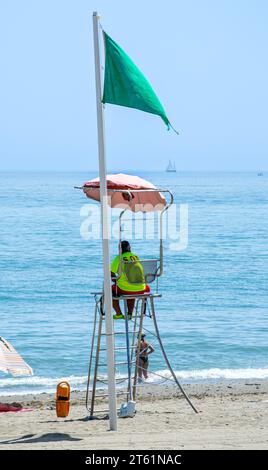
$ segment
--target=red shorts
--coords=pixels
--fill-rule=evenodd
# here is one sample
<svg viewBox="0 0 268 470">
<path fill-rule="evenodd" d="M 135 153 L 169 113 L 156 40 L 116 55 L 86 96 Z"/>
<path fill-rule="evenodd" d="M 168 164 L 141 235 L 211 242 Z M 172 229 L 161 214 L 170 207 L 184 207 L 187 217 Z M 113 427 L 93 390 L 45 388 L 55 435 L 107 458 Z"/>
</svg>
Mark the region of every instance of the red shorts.
<svg viewBox="0 0 268 470">
<path fill-rule="evenodd" d="M 117 296 L 120 295 L 136 295 L 140 294 L 149 293 L 150 292 L 150 288 L 149 285 L 146 285 L 145 289 L 141 291 L 127 291 L 120 289 L 117 285 L 113 284 L 112 287 L 112 291 L 113 295 Z"/>
</svg>

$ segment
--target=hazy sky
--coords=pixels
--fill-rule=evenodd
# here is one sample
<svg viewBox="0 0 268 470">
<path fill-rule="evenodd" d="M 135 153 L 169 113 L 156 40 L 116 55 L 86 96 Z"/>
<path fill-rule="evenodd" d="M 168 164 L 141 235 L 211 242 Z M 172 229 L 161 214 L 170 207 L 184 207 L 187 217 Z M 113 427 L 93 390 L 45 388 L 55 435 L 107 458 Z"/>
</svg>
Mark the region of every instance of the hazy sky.
<svg viewBox="0 0 268 470">
<path fill-rule="evenodd" d="M 149 80 L 162 103 L 171 122 L 180 133 L 168 132 L 159 117 L 131 109 L 108 105 L 105 112 L 106 126 L 107 160 L 109 170 L 145 169 L 163 170 L 169 158 L 176 161 L 178 170 L 267 170 L 268 92 L 268 66 L 267 61 L 268 39 L 268 0 L 136 0 L 132 2 L 124 0 L 0 0 L 0 169 L 81 170 L 98 169 L 92 24 L 92 12 L 97 9 L 101 14 L 103 28 L 128 54 Z"/>
</svg>

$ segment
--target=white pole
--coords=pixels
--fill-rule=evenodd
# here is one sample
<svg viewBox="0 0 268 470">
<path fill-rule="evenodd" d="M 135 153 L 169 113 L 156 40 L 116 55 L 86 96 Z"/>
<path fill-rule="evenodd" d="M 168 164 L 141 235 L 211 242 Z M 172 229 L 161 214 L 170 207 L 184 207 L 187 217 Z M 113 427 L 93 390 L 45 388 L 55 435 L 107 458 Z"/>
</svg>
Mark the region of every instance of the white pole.
<svg viewBox="0 0 268 470">
<path fill-rule="evenodd" d="M 104 284 L 105 319 L 106 321 L 106 343 L 108 382 L 109 410 L 110 430 L 117 431 L 117 414 L 116 391 L 115 377 L 114 354 L 114 333 L 112 311 L 111 276 L 110 271 L 109 236 L 108 209 L 107 197 L 106 174 L 106 165 L 104 135 L 104 121 L 102 99 L 102 91 L 101 68 L 100 56 L 99 35 L 99 16 L 97 12 L 93 12 L 93 19 L 94 48 L 95 62 L 95 71 L 96 93 L 98 137 L 99 163 L 100 191 L 101 211 L 102 240 L 103 260 Z"/>
</svg>

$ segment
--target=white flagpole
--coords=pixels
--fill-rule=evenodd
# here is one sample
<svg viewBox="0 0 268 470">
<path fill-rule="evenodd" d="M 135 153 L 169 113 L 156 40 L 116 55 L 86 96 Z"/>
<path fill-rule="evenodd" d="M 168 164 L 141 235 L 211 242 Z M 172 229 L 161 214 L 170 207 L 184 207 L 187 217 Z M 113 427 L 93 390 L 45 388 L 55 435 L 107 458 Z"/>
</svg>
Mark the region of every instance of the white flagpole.
<svg viewBox="0 0 268 470">
<path fill-rule="evenodd" d="M 114 353 L 114 334 L 112 311 L 111 277 L 110 270 L 109 236 L 108 209 L 107 197 L 106 174 L 105 142 L 104 141 L 104 122 L 102 98 L 102 90 L 101 67 L 100 56 L 99 33 L 99 16 L 97 12 L 93 12 L 93 19 L 94 48 L 95 62 L 95 71 L 96 93 L 98 137 L 99 163 L 100 191 L 101 211 L 102 240 L 103 260 L 104 284 L 105 319 L 106 323 L 106 343 L 108 382 L 109 410 L 110 430 L 117 431 L 117 412 L 116 391 L 115 376 Z"/>
</svg>

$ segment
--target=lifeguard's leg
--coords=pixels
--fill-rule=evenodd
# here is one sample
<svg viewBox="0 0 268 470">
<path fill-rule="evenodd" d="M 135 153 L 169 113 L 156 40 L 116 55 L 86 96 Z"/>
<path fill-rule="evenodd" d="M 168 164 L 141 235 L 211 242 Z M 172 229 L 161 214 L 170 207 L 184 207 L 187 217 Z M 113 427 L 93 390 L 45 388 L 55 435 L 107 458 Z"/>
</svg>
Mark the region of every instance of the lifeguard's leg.
<svg viewBox="0 0 268 470">
<path fill-rule="evenodd" d="M 113 299 L 113 307 L 117 315 L 122 315 L 122 312 L 120 306 L 119 300 L 115 299 Z"/>
<path fill-rule="evenodd" d="M 134 308 L 135 303 L 135 299 L 127 299 L 128 314 L 131 315 L 132 315 Z"/>
</svg>

